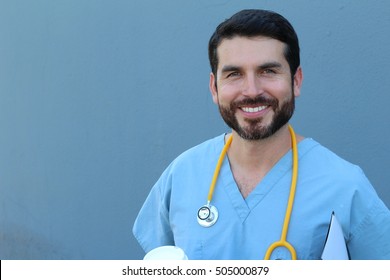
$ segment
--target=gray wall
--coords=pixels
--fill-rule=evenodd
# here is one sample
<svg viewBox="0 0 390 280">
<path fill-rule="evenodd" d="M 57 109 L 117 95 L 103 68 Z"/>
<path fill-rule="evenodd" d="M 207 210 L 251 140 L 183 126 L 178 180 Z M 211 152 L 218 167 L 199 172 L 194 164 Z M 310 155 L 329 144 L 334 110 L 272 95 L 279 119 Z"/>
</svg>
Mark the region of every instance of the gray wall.
<svg viewBox="0 0 390 280">
<path fill-rule="evenodd" d="M 315 139 L 350 161 L 362 167 L 385 202 L 390 205 L 389 177 L 388 168 L 390 164 L 389 150 L 390 58 L 389 53 L 390 5 L 388 1 L 317 0 L 271 1 L 174 0 L 170 1 L 130 0 L 102 1 L 66 0 L 0 0 L 0 259 L 137 259 L 143 256 L 131 233 L 133 221 L 150 188 L 170 161 L 186 149 L 227 130 L 220 118 L 208 91 L 209 68 L 207 57 L 207 42 L 213 30 L 219 22 L 242 8 L 264 8 L 280 12 L 292 22 L 300 36 L 305 79 L 302 94 L 297 103 L 297 112 L 292 122 L 299 133 Z"/>
</svg>

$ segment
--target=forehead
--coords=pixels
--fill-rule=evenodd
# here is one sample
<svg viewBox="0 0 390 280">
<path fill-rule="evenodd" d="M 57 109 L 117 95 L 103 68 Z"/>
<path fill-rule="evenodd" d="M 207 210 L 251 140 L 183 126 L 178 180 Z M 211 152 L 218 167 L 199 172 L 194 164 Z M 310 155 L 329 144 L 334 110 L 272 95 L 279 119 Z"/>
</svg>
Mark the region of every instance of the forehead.
<svg viewBox="0 0 390 280">
<path fill-rule="evenodd" d="M 249 62 L 256 63 L 265 63 L 269 61 L 277 61 L 283 64 L 288 64 L 284 54 L 285 52 L 286 44 L 278 40 L 268 37 L 258 36 L 260 37 L 245 37 L 237 36 L 230 39 L 224 39 L 220 44 L 217 49 L 218 60 L 219 62 L 218 68 L 220 68 L 224 65 L 229 64 L 233 64 L 238 65 Z"/>
</svg>

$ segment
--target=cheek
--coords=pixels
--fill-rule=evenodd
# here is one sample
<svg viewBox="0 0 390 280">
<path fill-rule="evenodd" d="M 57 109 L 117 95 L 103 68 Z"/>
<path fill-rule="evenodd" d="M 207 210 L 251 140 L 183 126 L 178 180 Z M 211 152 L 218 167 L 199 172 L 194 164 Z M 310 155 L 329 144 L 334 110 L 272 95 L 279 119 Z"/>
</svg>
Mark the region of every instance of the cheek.
<svg viewBox="0 0 390 280">
<path fill-rule="evenodd" d="M 293 89 L 291 83 L 290 83 L 286 81 L 279 81 L 274 83 L 267 88 L 265 88 L 265 91 L 269 93 L 274 97 L 280 100 L 290 99 L 292 94 Z"/>
<path fill-rule="evenodd" d="M 237 82 L 227 82 L 229 83 L 224 83 L 218 84 L 218 94 L 220 102 L 221 102 L 221 100 L 229 102 L 233 100 L 241 95 L 241 85 Z"/>
</svg>

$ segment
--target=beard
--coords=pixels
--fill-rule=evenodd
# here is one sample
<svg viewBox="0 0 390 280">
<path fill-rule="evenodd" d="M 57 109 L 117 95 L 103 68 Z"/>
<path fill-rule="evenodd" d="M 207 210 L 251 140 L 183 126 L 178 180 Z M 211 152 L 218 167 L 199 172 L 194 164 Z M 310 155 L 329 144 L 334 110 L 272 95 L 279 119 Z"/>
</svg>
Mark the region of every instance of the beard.
<svg viewBox="0 0 390 280">
<path fill-rule="evenodd" d="M 280 105 L 278 100 L 274 98 L 267 98 L 263 96 L 258 96 L 252 99 L 250 98 L 233 102 L 229 106 L 225 107 L 219 104 L 219 110 L 222 117 L 226 124 L 238 134 L 242 138 L 246 140 L 252 141 L 264 139 L 269 137 L 279 130 L 283 126 L 288 123 L 292 116 L 295 109 L 295 99 L 292 91 L 291 97 Z M 270 106 L 274 113 L 274 115 L 269 125 L 262 124 L 263 116 L 255 119 L 250 119 L 244 118 L 245 125 L 240 125 L 235 114 L 237 110 L 246 105 L 256 106 L 260 104 Z"/>
</svg>

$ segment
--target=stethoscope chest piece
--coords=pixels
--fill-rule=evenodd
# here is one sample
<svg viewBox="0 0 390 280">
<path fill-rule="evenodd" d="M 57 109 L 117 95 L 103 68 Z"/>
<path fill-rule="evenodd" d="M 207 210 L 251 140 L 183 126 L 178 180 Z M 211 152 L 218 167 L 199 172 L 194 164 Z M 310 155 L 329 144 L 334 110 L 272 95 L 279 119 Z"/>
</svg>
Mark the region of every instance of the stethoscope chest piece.
<svg viewBox="0 0 390 280">
<path fill-rule="evenodd" d="M 215 224 L 218 218 L 218 211 L 216 207 L 211 205 L 205 205 L 201 207 L 200 207 L 198 211 L 197 218 L 199 224 L 204 227 L 209 227 Z"/>
</svg>

